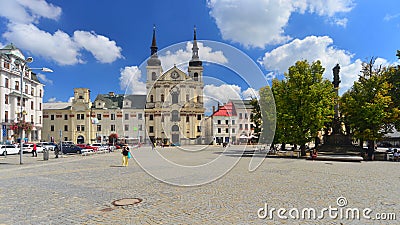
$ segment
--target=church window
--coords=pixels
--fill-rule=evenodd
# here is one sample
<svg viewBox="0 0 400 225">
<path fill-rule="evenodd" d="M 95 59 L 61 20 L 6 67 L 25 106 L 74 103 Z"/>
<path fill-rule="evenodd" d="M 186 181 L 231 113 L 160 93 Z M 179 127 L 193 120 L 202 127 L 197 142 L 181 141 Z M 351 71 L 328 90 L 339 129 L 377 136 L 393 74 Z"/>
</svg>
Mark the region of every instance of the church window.
<svg viewBox="0 0 400 225">
<path fill-rule="evenodd" d="M 197 72 L 195 73 L 194 74 L 194 80 L 197 81 L 198 81 L 198 77 L 199 77 Z"/>
<path fill-rule="evenodd" d="M 177 125 L 173 125 L 172 127 L 172 131 L 179 131 L 179 126 Z"/>
<path fill-rule="evenodd" d="M 164 94 L 161 94 L 161 102 L 164 102 Z"/>
<path fill-rule="evenodd" d="M 152 103 L 154 100 L 154 96 L 152 95 L 150 95 L 150 102 Z"/>
<path fill-rule="evenodd" d="M 189 99 L 189 94 L 186 94 L 186 102 L 189 102 L 190 98 Z"/>
<path fill-rule="evenodd" d="M 177 104 L 178 102 L 179 93 L 178 92 L 174 92 L 173 94 L 172 92 L 172 104 Z"/>
<path fill-rule="evenodd" d="M 154 72 L 152 72 L 152 80 L 156 80 L 157 78 L 156 73 Z"/>
<path fill-rule="evenodd" d="M 171 121 L 179 121 L 179 112 L 176 110 L 172 111 L 171 115 L 172 113 Z"/>
</svg>

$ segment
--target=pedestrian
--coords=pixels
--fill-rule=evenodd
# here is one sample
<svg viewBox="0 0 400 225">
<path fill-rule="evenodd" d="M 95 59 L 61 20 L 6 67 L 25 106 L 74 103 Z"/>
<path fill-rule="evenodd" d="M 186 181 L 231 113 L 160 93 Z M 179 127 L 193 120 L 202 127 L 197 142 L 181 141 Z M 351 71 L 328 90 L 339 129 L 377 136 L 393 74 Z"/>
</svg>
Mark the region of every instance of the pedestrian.
<svg viewBox="0 0 400 225">
<path fill-rule="evenodd" d="M 32 157 L 37 157 L 37 146 L 34 142 L 32 152 Z"/>
<path fill-rule="evenodd" d="M 128 162 L 129 148 L 125 146 L 124 146 L 121 153 L 122 153 L 123 157 L 122 160 L 122 164 L 124 167 L 128 166 Z"/>
<path fill-rule="evenodd" d="M 59 149 L 58 146 L 55 146 L 54 152 L 55 154 L 55 158 L 58 158 L 59 153 Z"/>
</svg>

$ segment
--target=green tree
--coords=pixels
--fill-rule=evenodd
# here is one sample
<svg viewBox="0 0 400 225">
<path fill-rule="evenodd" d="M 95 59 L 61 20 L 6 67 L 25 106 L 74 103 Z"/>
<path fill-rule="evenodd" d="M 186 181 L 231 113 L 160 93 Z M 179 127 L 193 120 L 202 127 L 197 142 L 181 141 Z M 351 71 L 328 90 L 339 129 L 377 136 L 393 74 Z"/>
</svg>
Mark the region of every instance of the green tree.
<svg viewBox="0 0 400 225">
<path fill-rule="evenodd" d="M 371 161 L 375 145 L 375 142 L 380 139 L 386 134 L 392 130 L 398 110 L 393 101 L 390 92 L 392 85 L 388 80 L 391 69 L 379 66 L 375 68 L 374 64 L 375 60 L 371 59 L 369 63 L 364 63 L 358 81 L 354 82 L 353 87 L 343 95 L 340 101 L 341 107 L 341 112 L 354 137 L 367 141 L 368 145 L 368 157 Z"/>
<path fill-rule="evenodd" d="M 324 128 L 324 124 L 332 120 L 334 112 L 334 103 L 335 93 L 331 82 L 321 77 L 325 69 L 321 65 L 320 61 L 316 61 L 310 64 L 306 60 L 302 61 L 298 61 L 295 65 L 290 67 L 288 73 L 285 73 L 285 80 L 280 81 L 276 80 L 273 81 L 272 89 L 275 97 L 277 120 L 276 141 L 283 143 L 290 143 L 300 145 L 301 153 L 304 157 L 305 153 L 305 144 L 309 142 L 316 137 L 319 131 Z"/>
</svg>

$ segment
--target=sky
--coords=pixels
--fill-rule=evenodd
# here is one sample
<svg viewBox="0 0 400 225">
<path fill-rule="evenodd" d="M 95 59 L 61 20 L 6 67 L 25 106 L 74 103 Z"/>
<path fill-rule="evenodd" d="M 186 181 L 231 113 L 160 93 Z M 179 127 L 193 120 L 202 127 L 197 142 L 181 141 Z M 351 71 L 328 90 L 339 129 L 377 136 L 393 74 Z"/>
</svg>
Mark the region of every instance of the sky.
<svg viewBox="0 0 400 225">
<path fill-rule="evenodd" d="M 400 47 L 400 0 L 279 0 L 199 0 L 195 1 L 181 0 L 162 1 L 158 0 L 135 1 L 127 0 L 108 1 L 88 0 L 0 0 L 0 48 L 12 42 L 26 55 L 35 58 L 30 67 L 47 67 L 53 69 L 54 73 L 38 73 L 39 78 L 45 86 L 43 102 L 68 102 L 73 95 L 73 88 L 85 87 L 90 89 L 92 101 L 99 94 L 105 94 L 109 92 L 123 93 L 146 94 L 144 63 L 149 56 L 153 27 L 156 27 L 157 44 L 159 49 L 164 71 L 175 64 L 184 70 L 186 61 L 191 58 L 191 42 L 195 25 L 200 49 L 199 56 L 205 63 L 204 75 L 208 77 L 204 89 L 205 95 L 223 102 L 230 98 L 246 98 L 257 95 L 257 90 L 273 78 L 282 79 L 285 72 L 298 60 L 321 61 L 325 69 L 324 78 L 332 80 L 332 68 L 339 62 L 341 79 L 340 90 L 341 94 L 350 88 L 360 73 L 362 63 L 376 56 L 376 65 L 390 65 L 399 63 L 395 53 Z"/>
</svg>

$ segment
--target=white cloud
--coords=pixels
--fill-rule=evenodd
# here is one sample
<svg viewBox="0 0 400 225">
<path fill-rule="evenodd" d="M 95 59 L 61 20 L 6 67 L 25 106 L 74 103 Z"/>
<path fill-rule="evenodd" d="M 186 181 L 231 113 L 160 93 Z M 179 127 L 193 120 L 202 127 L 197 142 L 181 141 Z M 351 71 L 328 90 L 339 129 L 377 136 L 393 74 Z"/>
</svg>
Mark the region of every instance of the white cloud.
<svg viewBox="0 0 400 225">
<path fill-rule="evenodd" d="M 115 42 L 104 36 L 98 35 L 94 32 L 80 31 L 75 31 L 72 37 L 63 31 L 59 30 L 52 34 L 43 30 L 38 27 L 39 20 L 41 17 L 56 20 L 61 16 L 61 8 L 48 3 L 44 0 L 0 0 L 0 16 L 8 19 L 7 30 L 2 35 L 7 41 L 12 42 L 20 48 L 28 51 L 35 55 L 41 56 L 54 61 L 61 65 L 71 65 L 85 62 L 81 58 L 81 52 L 84 48 L 91 53 L 100 63 L 110 63 L 122 57 L 121 52 L 121 48 L 117 46 Z"/>
<path fill-rule="evenodd" d="M 58 100 L 54 97 L 51 98 L 47 100 L 49 101 L 46 102 L 51 103 L 56 103 L 57 101 Z"/>
<path fill-rule="evenodd" d="M 193 43 L 188 41 L 185 49 L 180 49 L 173 52 L 168 50 L 158 56 L 161 61 L 164 71 L 165 71 L 172 67 L 176 64 L 177 65 L 184 63 L 183 67 L 188 65 L 187 64 L 190 60 L 192 56 L 192 49 Z M 205 61 L 218 63 L 223 64 L 228 62 L 228 59 L 224 55 L 222 51 L 213 51 L 211 47 L 205 46 L 202 42 L 198 42 L 200 60 Z"/>
<path fill-rule="evenodd" d="M 142 74 L 140 70 L 137 66 L 128 66 L 123 69 L 119 70 L 121 75 L 119 79 L 120 81 L 120 86 L 121 90 L 125 90 L 127 94 L 142 94 L 142 95 L 146 94 L 146 85 L 144 82 L 140 81 Z"/>
<path fill-rule="evenodd" d="M 334 18 L 332 23 L 338 26 L 340 26 L 345 28 L 347 25 L 348 19 L 346 18 Z"/>
<path fill-rule="evenodd" d="M 73 38 L 75 42 L 88 51 L 92 53 L 95 58 L 99 61 L 103 63 L 110 63 L 122 57 L 121 52 L 121 48 L 117 46 L 115 41 L 112 41 L 108 38 L 102 35 L 98 35 L 94 32 L 80 31 L 75 31 Z"/>
<path fill-rule="evenodd" d="M 386 14 L 384 18 L 384 21 L 390 21 L 395 19 L 399 17 L 400 17 L 400 13 L 396 13 L 398 14 Z"/>
<path fill-rule="evenodd" d="M 325 68 L 324 77 L 332 81 L 332 68 L 338 63 L 340 64 L 341 68 L 340 76 L 342 81 L 340 85 L 341 88 L 340 93 L 342 93 L 352 86 L 353 82 L 358 78 L 359 71 L 361 70 L 361 60 L 356 60 L 353 64 L 351 60 L 354 55 L 344 50 L 338 49 L 332 46 L 333 40 L 327 36 L 318 37 L 314 36 L 309 36 L 301 40 L 296 39 L 269 52 L 267 52 L 260 62 L 267 70 L 276 71 L 282 74 L 287 71 L 289 67 L 295 64 L 299 60 L 306 60 L 310 62 L 320 60 L 323 67 Z"/>
<path fill-rule="evenodd" d="M 212 106 L 216 106 L 219 102 L 221 106 L 222 105 L 226 103 L 230 100 L 246 99 L 250 99 L 254 96 L 259 97 L 259 95 L 258 91 L 252 88 L 249 88 L 243 91 L 241 87 L 237 85 L 223 84 L 218 86 L 213 84 L 209 84 L 211 85 L 205 85 L 204 88 L 204 105 L 206 109 L 206 113 L 211 113 Z"/>
<path fill-rule="evenodd" d="M 36 75 L 42 82 L 50 84 L 53 84 L 53 81 L 47 78 L 46 75 L 39 73 Z"/>
<path fill-rule="evenodd" d="M 62 11 L 61 8 L 48 3 L 44 0 L 0 0 L 0 16 L 7 18 L 10 22 L 19 23 L 37 23 L 39 18 L 43 17 L 45 18 L 57 20 L 61 14 Z"/>
<path fill-rule="evenodd" d="M 290 16 L 295 12 L 303 13 L 307 12 L 311 13 L 315 13 L 321 16 L 331 17 L 338 13 L 343 13 L 348 12 L 354 7 L 353 0 L 327 0 L 323 1 L 317 0 L 284 0 L 280 1 L 258 0 L 254 0 L 250 1 L 246 0 L 208 0 L 207 2 L 210 9 L 210 14 L 214 19 L 224 39 L 239 43 L 246 47 L 264 47 L 268 44 L 280 44 L 288 41 L 292 38 L 284 34 L 284 28 L 288 24 Z M 336 24 L 343 26 L 345 21 L 343 19 Z"/>
<path fill-rule="evenodd" d="M 71 103 L 74 99 L 74 97 L 69 97 L 68 102 Z"/>
</svg>

